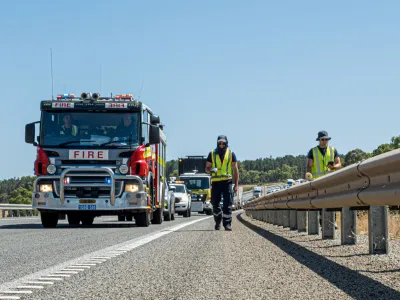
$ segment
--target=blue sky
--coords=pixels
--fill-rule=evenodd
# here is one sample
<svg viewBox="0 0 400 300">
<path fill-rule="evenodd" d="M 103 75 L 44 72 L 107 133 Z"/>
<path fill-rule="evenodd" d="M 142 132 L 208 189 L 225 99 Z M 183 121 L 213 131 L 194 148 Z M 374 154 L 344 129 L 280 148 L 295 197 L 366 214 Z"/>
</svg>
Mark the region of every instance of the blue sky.
<svg viewBox="0 0 400 300">
<path fill-rule="evenodd" d="M 163 119 L 168 140 L 168 159 L 191 154 L 205 154 L 215 146 L 217 134 L 226 134 L 239 160 L 263 157 L 304 154 L 313 146 L 318 130 L 327 130 L 332 137 L 331 142 L 342 154 L 357 147 L 369 152 L 398 133 L 398 124 L 400 73 L 400 1 L 337 1 L 330 3 L 323 1 L 211 1 L 116 1 L 87 1 L 5 1 L 0 11 L 0 74 L 1 90 L 0 131 L 3 138 L 0 154 L 0 179 L 31 174 L 36 153 L 35 147 L 24 143 L 24 124 L 38 120 L 40 100 L 51 98 L 50 63 L 49 48 L 53 48 L 54 94 L 68 92 L 79 94 L 83 91 L 110 93 L 132 93 L 137 96 L 144 80 L 141 100 L 152 108 Z M 102 71 L 102 83 L 100 86 L 100 64 Z"/>
</svg>

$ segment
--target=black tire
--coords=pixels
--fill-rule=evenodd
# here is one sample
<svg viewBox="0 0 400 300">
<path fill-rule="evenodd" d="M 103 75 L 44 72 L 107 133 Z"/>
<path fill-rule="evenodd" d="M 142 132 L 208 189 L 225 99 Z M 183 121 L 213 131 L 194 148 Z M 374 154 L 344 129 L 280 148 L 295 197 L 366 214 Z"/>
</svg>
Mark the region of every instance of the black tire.
<svg viewBox="0 0 400 300">
<path fill-rule="evenodd" d="M 174 221 L 175 219 L 175 214 L 171 214 L 171 220 Z"/>
<path fill-rule="evenodd" d="M 82 216 L 81 219 L 82 225 L 87 226 L 91 226 L 93 224 L 94 220 L 94 216 L 90 216 L 91 215 L 87 216 Z"/>
<path fill-rule="evenodd" d="M 125 221 L 125 215 L 118 215 L 118 221 Z"/>
<path fill-rule="evenodd" d="M 150 223 L 149 217 L 147 212 L 148 211 L 136 214 L 135 219 L 136 225 L 139 227 L 147 227 L 151 224 Z"/>
<path fill-rule="evenodd" d="M 132 222 L 133 220 L 133 216 L 131 215 L 127 215 L 126 217 L 126 221 Z"/>
<path fill-rule="evenodd" d="M 44 228 L 54 228 L 57 226 L 58 222 L 58 214 L 54 213 L 41 212 L 40 214 L 41 216 L 41 221 Z"/>
<path fill-rule="evenodd" d="M 160 208 L 156 209 L 153 214 L 152 224 L 162 224 L 163 218 L 163 210 L 161 206 Z"/>
<path fill-rule="evenodd" d="M 190 217 L 190 208 L 188 207 L 186 211 L 183 213 L 183 217 L 185 218 Z"/>
<path fill-rule="evenodd" d="M 81 221 L 81 220 L 79 216 L 79 215 L 71 213 L 72 214 L 68 214 L 68 217 L 67 215 L 69 225 L 74 226 L 79 226 L 79 225 Z"/>
<path fill-rule="evenodd" d="M 165 216 L 164 214 L 164 221 L 171 221 L 172 217 L 171 211 L 171 207 L 169 207 L 168 212 Z"/>
</svg>

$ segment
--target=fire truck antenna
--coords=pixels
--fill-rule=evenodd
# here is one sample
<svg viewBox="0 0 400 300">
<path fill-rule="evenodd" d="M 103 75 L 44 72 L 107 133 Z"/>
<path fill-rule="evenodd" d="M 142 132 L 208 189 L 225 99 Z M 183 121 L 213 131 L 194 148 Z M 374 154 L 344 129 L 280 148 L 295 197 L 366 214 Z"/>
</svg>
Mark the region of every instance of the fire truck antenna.
<svg viewBox="0 0 400 300">
<path fill-rule="evenodd" d="M 143 78 L 142 83 L 138 97 L 138 100 L 140 100 L 141 93 L 143 88 L 144 83 L 144 79 Z"/>
<path fill-rule="evenodd" d="M 100 63 L 100 96 L 102 93 L 102 66 Z"/>
<path fill-rule="evenodd" d="M 54 100 L 54 92 L 53 77 L 53 65 L 52 60 L 53 62 L 52 57 L 52 48 L 50 48 L 50 52 L 51 68 L 51 87 L 52 93 L 51 91 L 52 96 L 52 100 Z"/>
</svg>

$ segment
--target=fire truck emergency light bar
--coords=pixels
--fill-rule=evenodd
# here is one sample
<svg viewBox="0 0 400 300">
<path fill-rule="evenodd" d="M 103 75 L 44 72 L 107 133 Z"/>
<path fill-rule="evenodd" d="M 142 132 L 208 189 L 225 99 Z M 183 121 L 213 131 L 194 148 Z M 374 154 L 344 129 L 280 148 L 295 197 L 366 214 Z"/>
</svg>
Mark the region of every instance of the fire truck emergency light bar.
<svg viewBox="0 0 400 300">
<path fill-rule="evenodd" d="M 72 93 L 57 94 L 57 100 L 67 99 L 78 100 L 130 100 L 134 100 L 133 95 L 131 94 L 118 94 L 114 97 L 110 96 L 111 97 L 100 97 L 100 93 L 87 93 L 85 92 L 81 93 L 80 98 L 74 96 L 76 95 Z"/>
</svg>

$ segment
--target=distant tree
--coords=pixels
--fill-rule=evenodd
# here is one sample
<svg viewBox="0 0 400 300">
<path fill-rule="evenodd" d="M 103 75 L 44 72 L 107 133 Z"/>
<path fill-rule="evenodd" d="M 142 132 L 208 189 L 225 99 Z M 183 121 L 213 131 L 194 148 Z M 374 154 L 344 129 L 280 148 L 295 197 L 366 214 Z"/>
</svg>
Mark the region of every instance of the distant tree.
<svg viewBox="0 0 400 300">
<path fill-rule="evenodd" d="M 358 148 L 355 149 L 350 151 L 346 154 L 344 158 L 345 164 L 346 166 L 359 162 L 368 158 L 372 156 L 371 155 L 370 153 L 367 153 Z M 342 163 L 343 165 L 343 162 Z"/>
</svg>

